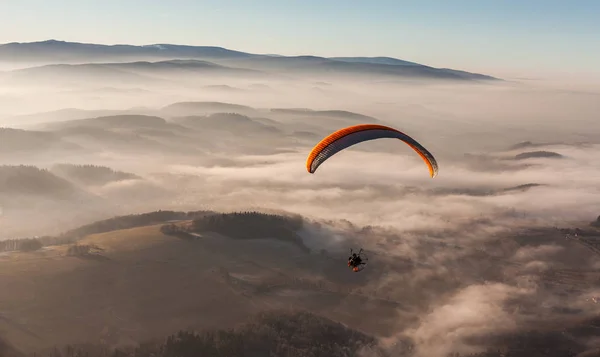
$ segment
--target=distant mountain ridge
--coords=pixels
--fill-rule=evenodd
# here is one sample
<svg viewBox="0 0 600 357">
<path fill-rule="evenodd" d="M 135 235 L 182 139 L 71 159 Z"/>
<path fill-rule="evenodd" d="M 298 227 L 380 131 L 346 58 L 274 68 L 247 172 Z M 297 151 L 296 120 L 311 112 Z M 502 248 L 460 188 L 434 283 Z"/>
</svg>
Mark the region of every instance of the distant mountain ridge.
<svg viewBox="0 0 600 357">
<path fill-rule="evenodd" d="M 125 56 L 129 55 L 138 56 L 148 55 L 157 58 L 171 58 L 182 57 L 197 58 L 202 57 L 206 58 L 243 57 L 251 57 L 257 55 L 226 49 L 221 47 L 207 46 L 195 46 L 164 44 L 144 45 L 140 46 L 123 44 L 111 45 L 71 42 L 54 40 L 46 40 L 48 41 L 30 42 L 23 43 L 15 42 L 0 45 L 0 60 L 32 60 L 39 56 L 46 56 L 53 55 L 54 59 L 77 59 L 87 57 L 91 55 L 109 58 L 114 55 L 121 56 Z"/>
<path fill-rule="evenodd" d="M 125 62 L 135 62 L 128 65 L 139 67 L 140 65 L 158 67 L 157 64 L 143 63 L 150 61 L 163 61 L 160 67 L 200 67 L 234 71 L 259 71 L 272 66 L 280 69 L 325 72 L 337 72 L 345 74 L 369 74 L 464 80 L 498 80 L 498 78 L 459 70 L 432 67 L 391 57 L 321 57 L 308 55 L 304 56 L 285 56 L 274 54 L 256 54 L 232 50 L 215 46 L 198 46 L 167 44 L 137 45 L 124 44 L 108 45 L 48 40 L 44 41 L 23 43 L 15 42 L 0 45 L 0 62 L 19 62 L 35 65 L 108 63 L 116 67 L 116 61 Z"/>
<path fill-rule="evenodd" d="M 411 66 L 423 66 L 420 64 L 413 62 L 398 59 L 389 57 L 330 57 L 329 59 L 347 62 L 369 63 L 374 64 L 400 65 Z"/>
</svg>

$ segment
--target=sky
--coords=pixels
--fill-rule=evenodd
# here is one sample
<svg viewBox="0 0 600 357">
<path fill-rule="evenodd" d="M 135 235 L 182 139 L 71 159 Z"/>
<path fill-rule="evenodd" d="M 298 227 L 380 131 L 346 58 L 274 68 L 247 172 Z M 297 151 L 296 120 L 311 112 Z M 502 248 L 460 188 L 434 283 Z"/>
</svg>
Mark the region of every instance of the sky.
<svg viewBox="0 0 600 357">
<path fill-rule="evenodd" d="M 596 0 L 353 0 L 50 0 L 0 0 L 0 43 L 40 41 L 50 39 L 108 44 L 124 43 L 137 45 L 160 43 L 219 46 L 248 52 L 290 55 L 345 56 L 390 56 L 433 66 L 497 73 L 501 72 L 519 75 L 546 73 L 579 74 L 600 74 L 600 1 Z"/>
</svg>

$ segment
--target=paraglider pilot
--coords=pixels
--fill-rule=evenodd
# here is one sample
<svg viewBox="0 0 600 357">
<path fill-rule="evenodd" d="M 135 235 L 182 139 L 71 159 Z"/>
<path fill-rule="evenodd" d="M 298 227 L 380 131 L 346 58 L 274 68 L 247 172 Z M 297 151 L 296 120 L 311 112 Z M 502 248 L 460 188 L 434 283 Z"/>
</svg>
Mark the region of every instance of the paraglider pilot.
<svg viewBox="0 0 600 357">
<path fill-rule="evenodd" d="M 348 266 L 351 267 L 354 272 L 358 272 L 359 271 L 359 267 L 362 263 L 362 260 L 360 256 L 360 251 L 359 254 L 354 253 L 352 249 L 350 250 L 351 254 L 348 259 Z"/>
</svg>

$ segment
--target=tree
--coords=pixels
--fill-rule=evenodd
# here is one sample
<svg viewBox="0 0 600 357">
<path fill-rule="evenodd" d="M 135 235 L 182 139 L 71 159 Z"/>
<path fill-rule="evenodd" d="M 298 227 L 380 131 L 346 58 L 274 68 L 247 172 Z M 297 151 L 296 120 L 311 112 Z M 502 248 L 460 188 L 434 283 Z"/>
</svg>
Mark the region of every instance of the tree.
<svg viewBox="0 0 600 357">
<path fill-rule="evenodd" d="M 24 251 L 35 251 L 40 249 L 43 247 L 42 243 L 38 240 L 34 238 L 30 239 L 26 239 L 20 240 L 19 245 L 19 250 Z"/>
</svg>

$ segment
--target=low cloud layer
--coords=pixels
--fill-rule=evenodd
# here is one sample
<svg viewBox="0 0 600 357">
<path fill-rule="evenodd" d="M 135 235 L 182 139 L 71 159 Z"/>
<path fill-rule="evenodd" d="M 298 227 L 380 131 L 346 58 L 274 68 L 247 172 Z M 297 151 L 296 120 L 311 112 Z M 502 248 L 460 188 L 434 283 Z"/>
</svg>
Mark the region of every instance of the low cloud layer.
<svg viewBox="0 0 600 357">
<path fill-rule="evenodd" d="M 471 348 L 464 344 L 466 338 L 474 338 L 487 336 L 491 333 L 502 333 L 516 330 L 517 324 L 512 315 L 504 309 L 504 303 L 513 296 L 528 293 L 523 289 L 519 289 L 503 284 L 490 284 L 486 285 L 472 285 L 459 291 L 446 302 L 434 307 L 432 311 L 423 317 L 418 327 L 407 331 L 408 335 L 414 339 L 418 347 L 418 355 L 423 356 L 444 356 L 451 352 L 468 353 L 477 351 L 477 349 Z"/>
<path fill-rule="evenodd" d="M 16 93 L 28 104 L 41 97 L 40 111 L 76 106 L 85 109 L 107 109 L 144 106 L 143 114 L 162 116 L 160 106 L 177 101 L 230 101 L 259 108 L 282 107 L 349 110 L 369 115 L 406 132 L 432 151 L 439 163 L 439 176 L 430 180 L 426 166 L 412 150 L 402 142 L 388 139 L 360 144 L 329 159 L 312 175 L 306 172 L 305 163 L 310 148 L 325 134 L 352 123 L 343 118 L 289 116 L 260 109 L 251 118 L 269 119 L 280 131 L 254 140 L 252 132 L 232 136 L 222 131 L 168 128 L 135 133 L 119 142 L 93 132 L 76 143 L 89 146 L 89 154 L 61 158 L 60 162 L 101 165 L 139 175 L 140 179 L 121 180 L 91 187 L 71 179 L 72 191 L 81 195 L 74 198 L 32 197 L 7 190 L 2 193 L 2 222 L 5 237 L 51 234 L 97 219 L 158 209 L 239 211 L 255 209 L 299 213 L 311 222 L 302 233 L 310 247 L 343 254 L 350 248 L 363 247 L 373 254 L 371 268 L 377 275 L 364 288 L 407 306 L 399 312 L 397 330 L 389 332 L 390 345 L 410 337 L 419 356 L 442 356 L 450 352 L 472 352 L 478 350 L 481 337 L 514 332 L 550 321 L 583 319 L 599 313 L 600 304 L 592 303 L 600 294 L 595 277 L 600 266 L 596 256 L 552 227 L 584 226 L 600 214 L 600 144 L 596 122 L 598 94 L 510 84 L 479 86 L 424 85 L 416 86 L 394 83 L 368 83 L 356 86 L 343 82 L 320 86 L 320 92 L 313 91 L 314 83 L 264 82 L 268 90 L 228 78 L 225 82 L 201 82 L 202 92 L 155 87 L 126 94 L 105 91 L 49 93 L 50 98 L 32 92 Z M 25 163 L 45 168 L 57 163 L 46 156 L 13 151 L 4 155 L 3 164 Z M 563 157 L 514 160 L 517 154 L 540 150 L 556 152 Z M 225 84 L 246 89 L 243 95 L 224 93 L 208 86 Z M 549 275 L 556 270 L 574 275 L 569 289 L 558 286 L 562 275 Z M 21 126 L 12 114 L 24 112 L 25 104 L 3 119 L 6 126 Z M 521 231 L 526 228 L 549 229 L 542 234 L 527 236 Z M 57 137 L 69 141 L 74 133 L 56 130 Z M 530 141 L 535 147 L 510 148 L 521 141 Z M 313 139 L 298 138 L 297 131 L 308 132 Z M 123 133 L 125 129 L 107 126 L 101 129 Z M 255 154 L 261 146 L 272 154 Z M 134 141 L 153 134 L 152 141 Z M 199 151 L 185 156 L 190 147 Z M 570 316 L 559 309 L 570 309 Z"/>
</svg>

